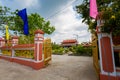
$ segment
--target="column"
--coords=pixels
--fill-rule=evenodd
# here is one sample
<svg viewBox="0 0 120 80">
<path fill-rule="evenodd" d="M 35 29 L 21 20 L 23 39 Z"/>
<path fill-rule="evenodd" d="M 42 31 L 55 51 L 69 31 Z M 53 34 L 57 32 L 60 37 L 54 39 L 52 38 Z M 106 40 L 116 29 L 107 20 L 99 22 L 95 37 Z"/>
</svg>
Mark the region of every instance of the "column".
<svg viewBox="0 0 120 80">
<path fill-rule="evenodd" d="M 12 39 L 12 46 L 18 45 L 18 41 L 19 37 L 17 36 L 13 36 Z M 15 54 L 13 47 L 12 49 L 12 57 L 14 57 L 14 52 Z"/>
<path fill-rule="evenodd" d="M 12 39 L 12 46 L 18 45 L 18 38 L 20 37 L 16 36 L 13 36 Z"/>
<path fill-rule="evenodd" d="M 42 30 L 36 30 L 35 33 L 34 44 L 35 44 L 34 57 L 37 62 L 43 61 L 42 52 L 43 54 L 43 45 L 44 35 L 43 37 L 44 33 Z"/>
<path fill-rule="evenodd" d="M 97 31 L 99 48 L 100 62 L 100 80 L 116 80 L 116 71 L 115 67 L 114 54 L 112 40 L 112 35 L 107 33 L 103 33 L 101 30 L 101 26 L 104 25 L 104 20 L 101 19 L 101 14 L 98 14 L 97 19 L 97 25 L 96 29 Z"/>
<path fill-rule="evenodd" d="M 5 46 L 5 40 L 2 38 L 0 38 L 0 47 Z"/>
</svg>

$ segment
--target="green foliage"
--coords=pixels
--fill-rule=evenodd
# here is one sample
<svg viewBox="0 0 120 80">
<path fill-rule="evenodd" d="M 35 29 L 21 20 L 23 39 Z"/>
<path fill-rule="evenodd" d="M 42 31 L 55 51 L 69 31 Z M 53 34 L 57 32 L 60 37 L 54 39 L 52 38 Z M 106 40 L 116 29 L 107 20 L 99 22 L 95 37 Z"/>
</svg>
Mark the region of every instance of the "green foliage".
<svg viewBox="0 0 120 80">
<path fill-rule="evenodd" d="M 60 47 L 61 48 L 52 50 L 52 52 L 53 54 L 62 55 L 64 54 L 64 48 Z"/>
<path fill-rule="evenodd" d="M 8 24 L 12 18 L 10 17 L 12 16 L 7 16 L 11 14 L 10 9 L 10 8 L 0 6 L 0 25 L 4 24 Z"/>
<path fill-rule="evenodd" d="M 36 13 L 28 15 L 28 20 L 29 30 L 29 34 L 30 32 L 29 36 L 22 36 L 24 35 L 20 36 L 25 39 L 20 39 L 20 42 L 25 43 L 33 43 L 34 41 L 34 33 L 37 29 L 41 29 L 42 30 L 47 34 L 52 34 L 50 33 L 54 32 L 55 28 L 52 26 L 51 26 L 49 21 L 45 21 L 44 18 L 42 18 L 39 14 Z M 15 27 L 12 28 L 12 30 L 16 30 L 21 34 L 23 34 L 23 23 L 21 19 L 18 15 L 16 15 L 15 20 Z"/>
<path fill-rule="evenodd" d="M 66 52 L 63 52 L 66 50 L 58 44 L 54 43 L 52 43 L 52 54 L 62 55 Z"/>
<path fill-rule="evenodd" d="M 80 5 L 76 6 L 76 10 L 80 15 L 81 13 L 81 18 L 83 18 L 82 22 L 87 23 L 85 24 L 90 24 L 91 20 L 91 18 L 89 16 L 89 0 L 83 0 L 83 3 Z"/>
<path fill-rule="evenodd" d="M 29 58 L 34 59 L 34 51 L 32 50 L 15 50 L 15 55 L 16 57 Z"/>
<path fill-rule="evenodd" d="M 35 30 L 39 29 L 43 30 L 46 34 L 52 34 L 50 33 L 54 32 L 55 29 L 53 25 L 52 27 L 50 24 L 50 21 L 45 21 L 44 18 L 42 18 L 39 14 L 35 13 L 31 13 L 33 14 L 28 15 L 28 22 L 30 35 L 34 35 Z M 21 34 L 23 34 L 23 23 L 20 17 L 16 14 L 15 21 L 15 28 L 14 26 L 13 30 L 19 30 L 17 31 Z"/>
<path fill-rule="evenodd" d="M 83 47 L 82 45 L 74 46 L 67 48 L 63 48 L 59 45 L 55 43 L 53 43 L 52 46 L 52 53 L 55 54 L 62 55 L 70 52 L 69 56 L 70 55 L 83 56 L 92 56 L 92 51 L 91 47 Z"/>
<path fill-rule="evenodd" d="M 96 29 L 97 21 L 93 21 L 95 22 L 91 22 L 89 25 L 88 29 L 89 29 L 91 33 L 95 33 Z"/>
<path fill-rule="evenodd" d="M 110 6 L 110 7 L 105 10 L 105 11 L 103 11 L 103 14 L 102 17 L 104 20 L 105 21 L 104 25 L 102 26 L 102 30 L 103 32 L 107 32 L 107 33 L 113 32 L 113 35 L 120 35 L 120 18 L 119 18 L 120 17 L 120 11 L 117 10 L 119 8 L 116 8 L 116 7 L 112 8 L 113 5 Z M 117 6 L 117 5 L 116 6 Z M 115 8 L 115 9 L 114 9 Z M 119 9 L 120 9 L 120 8 Z M 116 9 L 116 10 L 115 9 Z"/>
<path fill-rule="evenodd" d="M 84 47 L 80 45 L 76 47 L 76 53 L 79 54 L 83 54 L 84 52 Z"/>
<path fill-rule="evenodd" d="M 77 45 L 79 46 L 73 46 L 72 49 L 74 50 L 72 50 L 74 54 L 72 55 L 83 56 L 92 56 L 92 51 L 91 47 L 84 47 L 81 45 Z"/>
<path fill-rule="evenodd" d="M 84 55 L 91 56 L 92 56 L 92 48 L 90 47 L 89 47 L 85 48 L 86 53 L 85 51 L 86 54 Z"/>
<path fill-rule="evenodd" d="M 44 33 L 49 34 L 53 33 L 55 31 L 55 27 L 53 26 L 51 26 L 50 21 L 45 21 L 44 18 L 43 18 L 37 13 L 33 13 L 29 15 L 28 14 L 28 19 L 29 31 L 30 35 L 29 33 L 29 37 L 25 36 L 23 36 L 23 22 L 22 20 L 17 14 L 19 10 L 17 10 L 14 12 L 10 12 L 10 8 L 0 6 L 0 26 L 3 24 L 7 24 L 9 27 L 9 29 L 15 31 L 16 33 L 18 32 L 21 36 L 26 38 L 26 40 L 19 39 L 21 40 L 20 42 L 26 43 L 28 42 L 33 43 L 34 38 L 33 40 L 34 32 L 38 29 L 40 29 L 44 31 Z M 0 27 L 1 32 L 2 31 L 5 30 L 4 26 L 2 27 Z M 31 40 L 28 40 L 29 39 Z"/>
<path fill-rule="evenodd" d="M 11 56 L 11 50 L 1 50 L 2 54 L 7 56 Z"/>
<path fill-rule="evenodd" d="M 20 36 L 19 40 L 19 44 L 27 44 L 34 43 L 34 36 L 32 36 L 20 35 L 19 38 Z"/>
<path fill-rule="evenodd" d="M 11 24 L 12 26 L 13 22 L 13 16 L 11 11 L 10 13 L 10 8 L 8 8 L 4 6 L 5 7 L 0 6 L 0 30 L 3 34 L 4 33 L 5 36 L 5 25 L 10 25 Z"/>
<path fill-rule="evenodd" d="M 77 46 L 73 46 L 69 48 L 69 51 L 73 52 L 71 53 L 76 53 L 76 50 Z"/>
<path fill-rule="evenodd" d="M 102 31 L 103 31 L 108 33 L 113 32 L 113 35 L 120 35 L 120 25 L 119 27 L 120 23 L 120 17 L 119 19 L 120 15 L 120 1 L 118 0 L 96 0 L 97 2 L 98 11 L 101 12 L 103 12 L 103 16 L 102 17 L 105 21 L 104 26 L 103 24 Z M 93 34 L 95 31 L 96 25 L 96 21 L 91 18 L 90 19 L 89 12 L 89 0 L 83 0 L 83 3 L 79 5 L 76 6 L 76 10 L 78 14 L 79 12 L 80 16 L 84 19 L 83 20 L 82 22 L 87 23 L 85 24 L 89 25 L 89 29 Z"/>
<path fill-rule="evenodd" d="M 58 44 L 54 43 L 52 43 L 52 49 L 55 50 L 53 49 L 58 49 L 62 47 Z"/>
<path fill-rule="evenodd" d="M 68 53 L 70 51 L 69 48 L 64 48 L 64 53 Z"/>
</svg>

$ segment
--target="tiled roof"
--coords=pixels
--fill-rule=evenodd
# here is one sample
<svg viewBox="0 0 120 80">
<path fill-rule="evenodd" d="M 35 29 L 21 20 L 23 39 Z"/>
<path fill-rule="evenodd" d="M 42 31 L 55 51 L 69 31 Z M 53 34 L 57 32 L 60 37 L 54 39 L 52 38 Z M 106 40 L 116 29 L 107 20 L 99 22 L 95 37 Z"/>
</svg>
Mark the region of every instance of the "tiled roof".
<svg viewBox="0 0 120 80">
<path fill-rule="evenodd" d="M 41 30 L 39 29 L 35 31 L 35 34 L 40 33 L 40 34 L 44 34 L 45 33 Z"/>
<path fill-rule="evenodd" d="M 69 39 L 67 40 L 63 40 L 62 44 L 71 43 L 76 43 L 78 41 L 75 39 Z"/>
<path fill-rule="evenodd" d="M 16 36 L 13 36 L 12 39 L 18 39 L 20 37 Z"/>
</svg>

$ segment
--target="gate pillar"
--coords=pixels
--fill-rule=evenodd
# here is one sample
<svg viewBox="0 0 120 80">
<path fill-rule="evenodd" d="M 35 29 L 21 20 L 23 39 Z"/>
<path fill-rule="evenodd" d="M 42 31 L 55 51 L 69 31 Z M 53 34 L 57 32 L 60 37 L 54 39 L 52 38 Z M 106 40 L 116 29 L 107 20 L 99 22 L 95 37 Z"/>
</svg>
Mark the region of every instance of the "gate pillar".
<svg viewBox="0 0 120 80">
<path fill-rule="evenodd" d="M 105 33 L 104 34 L 101 30 L 101 26 L 104 25 L 104 20 L 101 19 L 101 17 L 102 13 L 99 13 L 97 17 L 97 27 L 96 27 L 98 38 L 99 49 L 100 59 L 100 80 L 116 80 L 116 71 L 114 58 L 114 54 L 113 47 L 112 38 L 111 34 Z"/>
<path fill-rule="evenodd" d="M 18 45 L 18 41 L 19 37 L 17 36 L 13 36 L 12 39 L 12 46 Z M 14 57 L 15 53 L 14 49 L 12 49 L 12 53 L 11 56 Z"/>
<path fill-rule="evenodd" d="M 18 45 L 18 38 L 20 37 L 16 36 L 13 36 L 12 39 L 12 46 Z"/>
<path fill-rule="evenodd" d="M 43 37 L 44 33 L 42 30 L 36 30 L 35 33 L 34 42 L 35 46 L 34 55 L 35 60 L 39 62 L 39 61 L 43 61 L 43 56 L 42 55 L 43 51 L 43 47 L 44 35 Z"/>
<path fill-rule="evenodd" d="M 0 47 L 1 47 L 5 46 L 5 42 L 4 38 L 0 38 Z"/>
</svg>

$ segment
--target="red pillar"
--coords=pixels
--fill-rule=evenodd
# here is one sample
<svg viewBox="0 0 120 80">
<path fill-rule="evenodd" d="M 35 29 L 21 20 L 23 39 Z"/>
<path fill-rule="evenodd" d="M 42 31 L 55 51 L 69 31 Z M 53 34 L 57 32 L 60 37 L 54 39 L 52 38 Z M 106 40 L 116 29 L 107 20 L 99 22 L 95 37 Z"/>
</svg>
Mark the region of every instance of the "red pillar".
<svg viewBox="0 0 120 80">
<path fill-rule="evenodd" d="M 38 31 L 35 31 L 35 39 L 34 37 L 35 48 L 34 57 L 36 61 L 43 61 L 42 52 L 43 54 L 43 45 L 44 35 L 43 37 L 44 33 L 44 32 L 40 30 L 36 30 Z"/>
<path fill-rule="evenodd" d="M 103 14 L 99 13 L 97 17 L 97 29 L 96 27 L 98 38 L 99 49 L 100 61 L 100 80 L 117 80 L 116 71 L 114 58 L 114 54 L 113 47 L 112 38 L 111 34 L 106 33 L 102 33 L 101 31 L 101 27 L 104 23 L 104 20 L 101 19 L 101 15 Z"/>
<path fill-rule="evenodd" d="M 115 64 L 113 50 L 112 39 L 110 34 L 104 33 L 99 33 L 98 36 L 99 47 L 100 59 L 100 65 L 101 71 L 100 76 L 100 80 L 109 80 L 110 77 L 110 80 L 116 80 L 116 73 Z"/>
<path fill-rule="evenodd" d="M 12 46 L 18 45 L 18 41 L 19 37 L 17 36 L 13 36 L 12 39 Z M 14 53 L 14 49 L 12 49 L 12 55 L 10 56 L 14 57 L 15 51 Z"/>
<path fill-rule="evenodd" d="M 5 40 L 2 38 L 0 38 L 0 47 L 6 46 L 5 45 Z"/>
<path fill-rule="evenodd" d="M 18 38 L 20 37 L 16 36 L 13 36 L 12 39 L 12 46 L 18 45 Z"/>
</svg>

